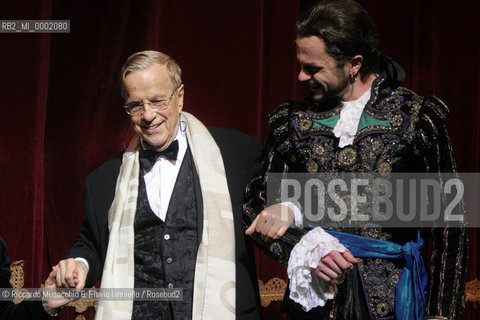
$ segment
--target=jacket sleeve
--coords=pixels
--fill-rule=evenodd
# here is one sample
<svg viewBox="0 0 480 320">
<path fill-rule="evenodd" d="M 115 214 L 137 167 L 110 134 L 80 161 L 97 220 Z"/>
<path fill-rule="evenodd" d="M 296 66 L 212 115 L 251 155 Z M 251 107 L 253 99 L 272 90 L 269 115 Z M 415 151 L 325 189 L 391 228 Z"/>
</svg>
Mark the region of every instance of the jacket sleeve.
<svg viewBox="0 0 480 320">
<path fill-rule="evenodd" d="M 99 217 L 95 210 L 91 193 L 90 182 L 89 178 L 87 178 L 84 190 L 84 211 L 86 218 L 83 223 L 77 236 L 70 249 L 66 253 L 65 258 L 78 258 L 78 257 L 86 259 L 89 265 L 89 269 L 86 281 L 86 287 L 91 287 L 101 278 L 105 254 L 102 249 L 101 243 L 107 241 L 108 233 L 105 229 L 107 227 L 105 224 L 107 220 L 105 219 L 99 219 Z"/>
<path fill-rule="evenodd" d="M 255 219 L 257 215 L 269 205 L 280 202 L 280 194 L 279 177 L 289 172 L 290 167 L 277 150 L 278 141 L 287 138 L 289 134 L 288 126 L 285 122 L 289 117 L 286 108 L 281 106 L 270 117 L 270 125 L 272 129 L 265 144 L 261 164 L 260 171 L 251 181 L 247 186 L 246 195 L 246 202 L 243 207 L 244 211 L 244 228 L 248 228 Z M 270 257 L 282 265 L 287 266 L 290 253 L 293 248 L 308 230 L 296 227 L 290 227 L 282 237 L 278 239 L 269 241 L 264 241 L 256 231 L 251 236 L 256 245 Z M 276 123 L 272 123 L 272 119 L 276 119 Z M 275 174 L 275 179 L 271 177 Z"/>
<path fill-rule="evenodd" d="M 90 174 L 85 181 L 83 209 L 86 217 L 81 227 L 78 235 L 72 246 L 66 253 L 65 258 L 75 258 L 80 257 L 86 259 L 89 265 L 89 270 L 87 275 L 86 284 L 87 288 L 93 286 L 102 276 L 104 262 L 108 245 L 109 232 L 108 231 L 108 212 L 114 198 L 116 182 L 122 161 L 122 154 L 119 154 Z"/>
<path fill-rule="evenodd" d="M 433 239 L 432 248 L 432 254 L 430 262 L 429 285 L 429 290 L 427 306 L 427 316 L 441 316 L 451 319 L 459 318 L 465 307 L 465 289 L 468 248 L 467 230 L 464 224 L 452 226 L 448 225 L 445 227 L 431 228 L 431 235 Z M 420 114 L 419 127 L 422 146 L 428 149 L 426 156 L 427 172 L 436 172 L 440 175 L 444 173 L 451 173 L 455 174 L 457 170 L 454 158 L 453 151 L 446 127 L 446 121 L 448 114 L 448 109 L 439 99 L 432 97 L 426 97 Z M 466 215 L 463 203 L 456 207 L 455 215 Z"/>
</svg>

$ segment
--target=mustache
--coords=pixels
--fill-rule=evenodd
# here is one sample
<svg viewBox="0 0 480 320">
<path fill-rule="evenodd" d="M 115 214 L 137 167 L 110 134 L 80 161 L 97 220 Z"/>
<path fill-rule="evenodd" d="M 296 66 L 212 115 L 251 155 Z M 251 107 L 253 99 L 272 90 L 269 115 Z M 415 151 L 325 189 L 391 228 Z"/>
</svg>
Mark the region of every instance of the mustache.
<svg viewBox="0 0 480 320">
<path fill-rule="evenodd" d="M 311 104 L 309 105 L 309 109 L 315 112 L 326 112 L 326 111 L 334 109 L 338 107 L 342 104 L 341 98 L 335 95 L 325 94 L 327 95 L 325 95 L 318 99 L 314 98 L 313 95 L 309 96 L 307 99 Z"/>
<path fill-rule="evenodd" d="M 323 86 L 319 83 L 316 81 L 312 79 L 308 81 L 308 86 L 309 84 L 310 89 L 314 90 L 318 89 L 322 89 L 324 90 Z"/>
</svg>

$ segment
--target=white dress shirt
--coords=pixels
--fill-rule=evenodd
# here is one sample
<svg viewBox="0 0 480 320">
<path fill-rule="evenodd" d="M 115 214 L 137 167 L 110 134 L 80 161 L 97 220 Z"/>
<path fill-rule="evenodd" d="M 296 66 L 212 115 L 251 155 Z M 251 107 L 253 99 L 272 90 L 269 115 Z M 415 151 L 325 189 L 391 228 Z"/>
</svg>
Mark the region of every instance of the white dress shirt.
<svg viewBox="0 0 480 320">
<path fill-rule="evenodd" d="M 162 156 L 158 158 L 156 162 L 150 171 L 144 175 L 146 190 L 150 206 L 154 213 L 163 221 L 165 221 L 168 208 L 178 174 L 187 149 L 187 140 L 185 132 L 181 131 L 179 126 L 176 138 L 179 144 L 179 149 L 176 161 L 171 161 Z"/>
</svg>

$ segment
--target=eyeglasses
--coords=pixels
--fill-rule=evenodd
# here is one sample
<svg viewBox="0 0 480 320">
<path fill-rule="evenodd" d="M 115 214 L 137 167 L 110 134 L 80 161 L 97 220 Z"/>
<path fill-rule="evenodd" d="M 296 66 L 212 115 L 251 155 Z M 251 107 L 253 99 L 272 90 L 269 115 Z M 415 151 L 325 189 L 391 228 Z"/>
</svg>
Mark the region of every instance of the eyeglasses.
<svg viewBox="0 0 480 320">
<path fill-rule="evenodd" d="M 167 99 L 159 99 L 149 100 L 148 102 L 134 101 L 127 103 L 123 106 L 128 115 L 137 116 L 144 113 L 145 109 L 145 105 L 150 105 L 150 108 L 156 111 L 166 110 L 172 98 L 176 93 L 179 88 L 180 88 L 181 84 L 175 88 L 172 93 Z"/>
</svg>

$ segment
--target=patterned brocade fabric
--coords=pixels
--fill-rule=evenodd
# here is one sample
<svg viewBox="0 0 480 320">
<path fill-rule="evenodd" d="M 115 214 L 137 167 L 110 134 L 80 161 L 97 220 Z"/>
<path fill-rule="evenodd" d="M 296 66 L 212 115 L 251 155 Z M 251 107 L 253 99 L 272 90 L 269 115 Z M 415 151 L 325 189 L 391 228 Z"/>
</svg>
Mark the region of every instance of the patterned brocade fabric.
<svg viewBox="0 0 480 320">
<path fill-rule="evenodd" d="M 134 300 L 132 319 L 166 320 L 171 319 L 185 320 L 192 318 L 194 276 L 198 244 L 196 199 L 195 197 L 192 166 L 193 161 L 190 149 L 188 147 L 170 200 L 165 222 L 155 215 L 149 204 L 143 175 L 140 175 L 139 190 L 135 220 L 135 288 L 181 288 L 183 300 L 179 301 L 159 300 L 154 301 Z"/>
<path fill-rule="evenodd" d="M 422 97 L 403 87 L 396 87 L 386 74 L 380 74 L 372 85 L 371 97 L 364 109 L 353 144 L 339 149 L 339 141 L 332 132 L 342 107 L 338 100 L 327 106 L 308 100 L 283 104 L 273 111 L 269 119 L 270 132 L 265 148 L 261 174 L 251 181 L 247 189 L 247 202 L 244 207 L 244 222 L 247 227 L 266 206 L 267 191 L 266 184 L 271 173 L 377 173 L 418 172 L 425 173 L 456 172 L 454 156 L 445 124 L 449 111 L 445 104 L 435 97 Z M 394 319 L 395 288 L 403 268 L 404 261 L 367 258 L 363 258 L 353 272 L 348 272 L 334 303 L 327 303 L 325 307 L 314 309 L 308 313 L 320 319 Z M 458 318 L 464 308 L 467 239 L 465 228 L 421 229 L 424 239 L 433 239 L 433 251 L 430 262 L 427 310 L 426 315 L 439 315 L 453 319 Z M 285 266 L 293 247 L 309 229 L 291 227 L 281 239 L 265 242 L 256 233 L 251 236 L 256 244 L 272 258 Z M 355 228 L 335 228 L 340 231 L 402 244 L 416 239 L 417 228 L 381 228 L 375 225 Z M 301 312 L 301 308 L 288 298 L 288 293 L 285 297 L 286 308 L 293 314 Z M 368 310 L 361 306 L 366 303 Z"/>
</svg>

